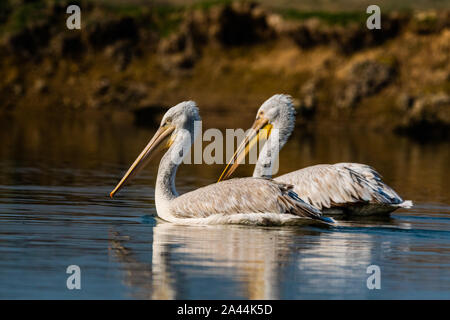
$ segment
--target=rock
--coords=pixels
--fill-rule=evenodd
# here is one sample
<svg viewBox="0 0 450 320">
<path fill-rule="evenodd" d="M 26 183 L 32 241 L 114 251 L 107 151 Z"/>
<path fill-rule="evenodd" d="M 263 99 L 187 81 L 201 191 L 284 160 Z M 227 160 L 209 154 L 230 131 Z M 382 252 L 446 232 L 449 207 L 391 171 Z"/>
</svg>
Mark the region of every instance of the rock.
<svg viewBox="0 0 450 320">
<path fill-rule="evenodd" d="M 160 41 L 158 51 L 162 57 L 161 62 L 166 70 L 188 69 L 194 66 L 195 62 L 201 55 L 203 47 L 207 44 L 215 44 L 226 47 L 253 44 L 269 38 L 275 34 L 274 30 L 269 27 L 266 14 L 256 3 L 235 3 L 222 6 L 216 6 L 207 11 L 199 10 L 187 13 L 178 31 L 167 38 Z"/>
<path fill-rule="evenodd" d="M 396 129 L 397 132 L 407 135 L 420 140 L 431 138 L 436 139 L 447 139 L 450 135 L 450 95 L 442 92 L 435 94 L 427 95 L 417 98 L 410 110 L 406 115 L 402 122 Z"/>
<path fill-rule="evenodd" d="M 195 62 L 198 58 L 198 54 L 194 50 L 190 49 L 185 50 L 180 52 L 168 53 L 161 53 L 159 61 L 160 61 L 161 65 L 166 71 L 171 72 L 175 72 L 181 70 L 187 69 L 191 69 L 195 64 Z"/>
<path fill-rule="evenodd" d="M 350 69 L 350 71 L 343 85 L 339 86 L 339 90 L 337 94 L 336 101 L 337 106 L 342 107 L 352 107 L 363 98 L 374 94 L 390 83 L 394 78 L 396 74 L 396 67 L 392 64 L 382 63 L 372 60 L 366 60 L 354 64 Z"/>
<path fill-rule="evenodd" d="M 284 20 L 281 15 L 274 13 L 268 13 L 266 19 L 268 27 L 272 29 L 276 34 L 282 34 L 287 32 L 291 30 L 291 25 Z"/>
<path fill-rule="evenodd" d="M 220 43 L 226 46 L 246 45 L 255 43 L 271 37 L 273 33 L 267 22 L 267 17 L 265 13 L 256 3 L 239 2 L 235 2 L 230 5 L 225 6 L 221 9 L 213 20 L 213 24 L 217 25 L 215 28 L 216 31 L 214 36 Z"/>
<path fill-rule="evenodd" d="M 102 78 L 96 86 L 95 93 L 97 95 L 98 95 L 102 96 L 106 94 L 110 88 L 111 84 L 109 79 L 105 78 Z"/>
<path fill-rule="evenodd" d="M 27 29 L 26 29 L 18 33 L 11 35 L 7 40 L 8 49 L 14 54 L 23 55 L 25 56 L 33 54 L 36 50 L 31 32 Z"/>
<path fill-rule="evenodd" d="M 148 94 L 148 88 L 144 83 L 138 82 L 121 82 L 118 84 L 111 83 L 110 79 L 103 78 L 96 84 L 94 93 L 88 97 L 87 103 L 90 108 L 99 108 L 103 106 L 115 106 L 123 108 L 129 108 L 138 105 Z"/>
<path fill-rule="evenodd" d="M 415 33 L 424 35 L 428 34 L 437 33 L 443 30 L 443 29 L 450 28 L 450 11 L 436 12 L 438 11 L 429 10 L 431 11 L 423 11 L 416 13 L 412 20 L 410 24 L 410 29 Z"/>
<path fill-rule="evenodd" d="M 401 111 L 407 111 L 411 109 L 414 103 L 415 99 L 416 98 L 407 93 L 402 93 L 398 96 L 397 101 L 397 105 Z"/>
<path fill-rule="evenodd" d="M 33 90 L 38 93 L 44 93 L 48 92 L 48 86 L 45 80 L 46 79 L 39 78 L 37 79 L 36 79 L 34 83 Z"/>
<path fill-rule="evenodd" d="M 161 40 L 160 43 L 159 47 L 159 51 L 165 54 L 169 54 L 178 53 L 184 51 L 186 47 L 187 40 L 187 36 L 185 33 L 179 32 L 180 33 L 175 33 L 166 38 Z"/>
<path fill-rule="evenodd" d="M 207 42 L 208 34 L 207 36 L 208 28 L 205 24 L 206 16 L 195 12 L 188 15 L 177 33 L 172 34 L 168 38 L 161 40 L 158 49 L 161 58 L 160 60 L 162 65 L 166 70 L 171 71 L 182 69 L 189 69 L 193 67 L 196 60 L 200 57 L 202 48 Z"/>
<path fill-rule="evenodd" d="M 134 105 L 138 105 L 143 99 L 147 97 L 148 93 L 148 89 L 146 85 L 144 83 L 140 82 L 132 82 L 125 91 L 124 94 L 124 99 L 123 101 L 127 103 L 131 103 Z"/>
<path fill-rule="evenodd" d="M 104 50 L 106 55 L 116 60 L 115 69 L 118 71 L 124 71 L 128 66 L 131 62 L 133 57 L 135 54 L 136 49 L 132 41 L 128 40 L 121 40 L 109 46 Z"/>
<path fill-rule="evenodd" d="M 306 20 L 298 25 L 298 26 L 288 31 L 288 35 L 292 38 L 297 45 L 301 47 L 307 49 L 319 45 L 327 43 L 331 40 L 332 36 L 331 35 L 328 27 L 322 24 L 319 20 L 315 18 L 311 18 Z"/>
<path fill-rule="evenodd" d="M 132 43 L 136 43 L 139 39 L 139 31 L 136 23 L 133 18 L 129 17 L 125 17 L 119 19 L 102 22 L 95 23 L 94 25 L 87 28 L 88 38 L 89 44 L 98 49 L 102 49 L 120 40 L 127 40 Z"/>
<path fill-rule="evenodd" d="M 31 57 L 36 55 L 40 49 L 47 46 L 49 42 L 50 38 L 50 28 L 48 24 L 42 24 L 25 28 L 21 31 L 10 35 L 6 40 L 7 46 L 11 53 L 17 56 L 24 57 Z"/>
<path fill-rule="evenodd" d="M 300 94 L 301 98 L 299 101 L 297 110 L 300 115 L 306 117 L 311 117 L 315 112 L 317 105 L 317 91 L 318 81 L 315 79 L 311 79 L 305 83 L 301 89 Z"/>
<path fill-rule="evenodd" d="M 19 83 L 15 83 L 13 87 L 13 91 L 14 95 L 19 96 L 23 95 L 25 92 L 24 86 L 21 84 Z"/>
<path fill-rule="evenodd" d="M 283 30 L 301 47 L 305 49 L 320 45 L 334 45 L 341 53 L 349 54 L 354 52 L 363 48 L 379 45 L 391 38 L 396 36 L 401 31 L 400 27 L 404 21 L 404 16 L 396 14 L 382 16 L 382 30 L 368 30 L 365 24 L 357 23 L 353 23 L 343 26 L 337 25 L 331 26 L 316 18 L 311 18 L 297 24 L 296 27 L 290 27 L 285 24 L 283 28 L 281 23 L 275 23 L 275 28 Z M 274 23 L 271 18 L 271 25 Z"/>
<path fill-rule="evenodd" d="M 423 121 L 421 120 L 433 121 L 434 119 L 438 119 L 450 123 L 450 117 L 448 120 L 446 116 L 450 115 L 450 110 L 448 107 L 450 107 L 450 96 L 445 93 L 437 93 L 439 94 L 430 95 L 416 100 L 409 114 L 410 119 Z M 443 112 L 448 110 L 449 112 Z"/>
<path fill-rule="evenodd" d="M 85 51 L 86 48 L 82 40 L 81 34 L 77 32 L 75 33 L 69 32 L 71 33 L 65 33 L 60 35 L 56 37 L 55 42 L 55 51 L 63 57 L 76 59 L 81 57 Z"/>
</svg>

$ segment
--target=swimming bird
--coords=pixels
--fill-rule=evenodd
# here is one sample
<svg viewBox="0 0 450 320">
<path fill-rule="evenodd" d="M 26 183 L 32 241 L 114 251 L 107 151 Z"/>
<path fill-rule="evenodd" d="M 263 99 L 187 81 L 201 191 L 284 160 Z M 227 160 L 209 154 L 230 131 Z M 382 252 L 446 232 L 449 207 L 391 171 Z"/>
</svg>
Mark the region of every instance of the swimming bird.
<svg viewBox="0 0 450 320">
<path fill-rule="evenodd" d="M 181 195 L 177 193 L 175 186 L 176 171 L 181 162 L 188 152 L 195 139 L 194 123 L 201 120 L 196 103 L 192 101 L 184 101 L 169 109 L 165 114 L 157 131 L 149 142 L 111 193 L 111 198 L 122 188 L 126 181 L 135 175 L 145 166 L 157 147 L 168 141 L 165 145 L 168 149 L 162 157 L 158 170 L 155 191 L 155 201 L 158 217 L 170 222 L 199 224 L 204 223 L 248 223 L 252 220 L 258 222 L 267 222 L 267 219 L 277 222 L 291 218 L 307 218 L 321 221 L 328 224 L 333 224 L 335 220 L 323 216 L 319 210 L 303 202 L 292 190 L 293 186 L 285 183 L 276 182 L 270 179 L 260 178 L 239 178 L 209 185 Z"/>
<path fill-rule="evenodd" d="M 393 189 L 383 182 L 380 174 L 369 165 L 356 163 L 338 163 L 334 164 L 319 164 L 294 171 L 274 178 L 275 181 L 295 185 L 294 190 L 302 200 L 328 214 L 349 214 L 366 215 L 387 214 L 399 208 L 408 208 L 412 206 L 412 202 L 403 200 Z M 272 177 L 273 166 L 280 150 L 285 144 L 293 131 L 295 123 L 295 110 L 291 96 L 283 94 L 277 94 L 265 101 L 258 110 L 256 118 L 251 128 L 231 159 L 220 177 L 219 181 L 226 179 L 234 172 L 249 151 L 263 135 L 268 136 L 267 140 L 260 152 L 252 177 Z"/>
</svg>

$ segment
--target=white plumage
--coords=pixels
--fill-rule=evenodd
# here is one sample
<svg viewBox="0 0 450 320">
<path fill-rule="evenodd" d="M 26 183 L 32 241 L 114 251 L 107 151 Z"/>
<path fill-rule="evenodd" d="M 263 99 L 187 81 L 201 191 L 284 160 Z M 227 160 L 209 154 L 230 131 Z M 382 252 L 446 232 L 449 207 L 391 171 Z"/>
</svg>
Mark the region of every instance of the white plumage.
<svg viewBox="0 0 450 320">
<path fill-rule="evenodd" d="M 411 201 L 403 201 L 401 197 L 390 187 L 382 181 L 381 176 L 371 167 L 365 164 L 353 163 L 338 163 L 332 165 L 328 164 L 324 164 L 312 166 L 285 174 L 275 178 L 276 181 L 293 184 L 294 190 L 302 200 L 325 212 L 344 213 L 346 212 L 355 214 L 366 215 L 377 213 L 388 213 L 400 207 L 408 208 L 412 206 Z"/>
<path fill-rule="evenodd" d="M 153 137 L 112 192 L 111 197 L 124 185 L 128 178 L 133 176 L 144 167 L 154 150 L 167 139 L 169 148 L 160 161 L 156 182 L 155 193 L 155 202 L 158 215 L 165 220 L 177 223 L 236 223 L 253 221 L 270 223 L 270 218 L 274 215 L 285 216 L 312 219 L 327 223 L 335 223 L 332 219 L 323 217 L 320 210 L 302 201 L 293 190 L 293 186 L 285 183 L 277 182 L 271 179 L 259 178 L 248 178 L 234 179 L 206 186 L 179 196 L 175 188 L 175 178 L 177 169 L 195 139 L 194 134 L 194 122 L 200 120 L 198 109 L 194 101 L 187 101 L 179 104 L 169 109 L 162 119 L 160 127 Z M 258 214 L 266 216 L 265 218 L 255 219 Z M 283 218 L 274 220 L 276 223 L 287 220 Z"/>
<path fill-rule="evenodd" d="M 336 164 L 321 164 L 294 171 L 275 178 L 276 181 L 294 185 L 294 190 L 303 201 L 329 214 L 335 213 L 339 214 L 346 213 L 365 215 L 388 213 L 400 207 L 407 208 L 412 206 L 412 201 L 404 201 L 393 189 L 383 182 L 380 174 L 372 167 L 364 164 L 354 163 L 338 163 Z M 292 99 L 289 95 L 279 94 L 273 96 L 264 102 L 258 111 L 255 122 L 246 138 L 238 149 L 229 163 L 234 163 L 231 167 L 227 166 L 222 176 L 226 178 L 230 176 L 239 163 L 238 159 L 243 157 L 248 150 L 246 146 L 250 144 L 251 140 L 258 138 L 258 131 L 267 126 L 272 128 L 271 132 L 278 130 L 278 136 L 271 134 L 260 153 L 254 170 L 253 177 L 271 177 L 273 164 L 281 149 L 287 141 L 294 128 L 295 122 L 295 110 L 293 106 Z"/>
</svg>

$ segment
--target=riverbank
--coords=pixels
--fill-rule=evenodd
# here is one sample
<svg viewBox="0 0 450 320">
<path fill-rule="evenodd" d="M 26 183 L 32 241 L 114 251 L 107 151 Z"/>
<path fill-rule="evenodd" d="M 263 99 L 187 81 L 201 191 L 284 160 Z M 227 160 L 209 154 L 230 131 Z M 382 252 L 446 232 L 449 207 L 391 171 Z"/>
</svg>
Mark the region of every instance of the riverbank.
<svg viewBox="0 0 450 320">
<path fill-rule="evenodd" d="M 420 139 L 448 139 L 450 130 L 450 11 L 390 12 L 382 15 L 382 30 L 368 30 L 365 25 L 366 15 L 357 13 L 308 13 L 292 10 L 276 11 L 251 3 L 214 2 L 187 7 L 162 5 L 144 7 L 99 4 L 88 1 L 79 2 L 82 12 L 82 30 L 68 30 L 65 25 L 65 4 L 61 2 L 35 1 L 16 8 L 11 6 L 1 18 L 0 71 L 0 112 L 23 114 L 34 112 L 127 112 L 146 116 L 160 112 L 161 108 L 188 99 L 195 99 L 202 109 L 227 110 L 235 108 L 241 112 L 255 112 L 260 104 L 274 93 L 290 93 L 296 100 L 299 124 L 321 129 L 343 124 L 359 128 L 396 132 Z"/>
</svg>

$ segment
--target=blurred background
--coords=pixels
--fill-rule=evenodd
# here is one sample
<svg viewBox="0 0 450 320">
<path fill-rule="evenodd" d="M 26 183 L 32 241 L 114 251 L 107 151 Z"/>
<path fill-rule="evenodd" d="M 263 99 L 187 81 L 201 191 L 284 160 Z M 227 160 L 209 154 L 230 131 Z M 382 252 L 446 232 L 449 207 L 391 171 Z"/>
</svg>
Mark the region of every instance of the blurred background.
<svg viewBox="0 0 450 320">
<path fill-rule="evenodd" d="M 449 256 L 450 96 L 450 0 L 388 0 L 380 1 L 339 0 L 289 1 L 285 0 L 237 1 L 217 0 L 119 1 L 0 0 L 0 256 L 0 298 L 289 298 L 448 298 L 450 291 Z M 280 174 L 318 163 L 359 162 L 374 166 L 403 198 L 414 200 L 415 208 L 396 212 L 388 219 L 351 221 L 332 231 L 315 228 L 256 228 L 225 226 L 210 228 L 185 228 L 156 222 L 153 186 L 159 161 L 155 162 L 113 201 L 107 195 L 150 138 L 166 109 L 183 100 L 194 99 L 199 105 L 205 128 L 249 128 L 261 103 L 277 92 L 293 95 L 298 116 L 295 132 L 280 154 Z M 176 179 L 180 193 L 217 181 L 224 165 L 182 165 Z M 80 293 L 65 289 L 65 269 L 70 263 L 80 265 L 87 278 Z M 383 271 L 383 292 L 368 291 L 365 285 L 367 264 L 378 263 Z M 366 29 L 366 8 L 373 3 L 381 7 L 381 30 Z M 66 24 L 68 4 L 78 4 L 81 9 L 81 30 L 68 30 Z M 235 176 L 251 175 L 252 165 L 239 168 Z"/>
<path fill-rule="evenodd" d="M 369 30 L 366 26 L 366 9 L 370 1 L 345 0 L 333 1 L 231 1 L 225 0 L 99 1 L 3 0 L 1 6 L 0 24 L 1 46 L 0 113 L 74 113 L 99 111 L 110 115 L 118 111 L 129 113 L 143 123 L 166 107 L 187 99 L 195 99 L 203 110 L 236 110 L 252 114 L 263 101 L 275 93 L 289 93 L 295 98 L 301 124 L 334 126 L 343 124 L 384 131 L 391 131 L 421 139 L 448 139 L 450 119 L 450 57 L 450 0 L 378 1 L 382 13 L 381 30 Z M 81 30 L 68 30 L 66 24 L 68 3 L 81 6 Z"/>
</svg>

